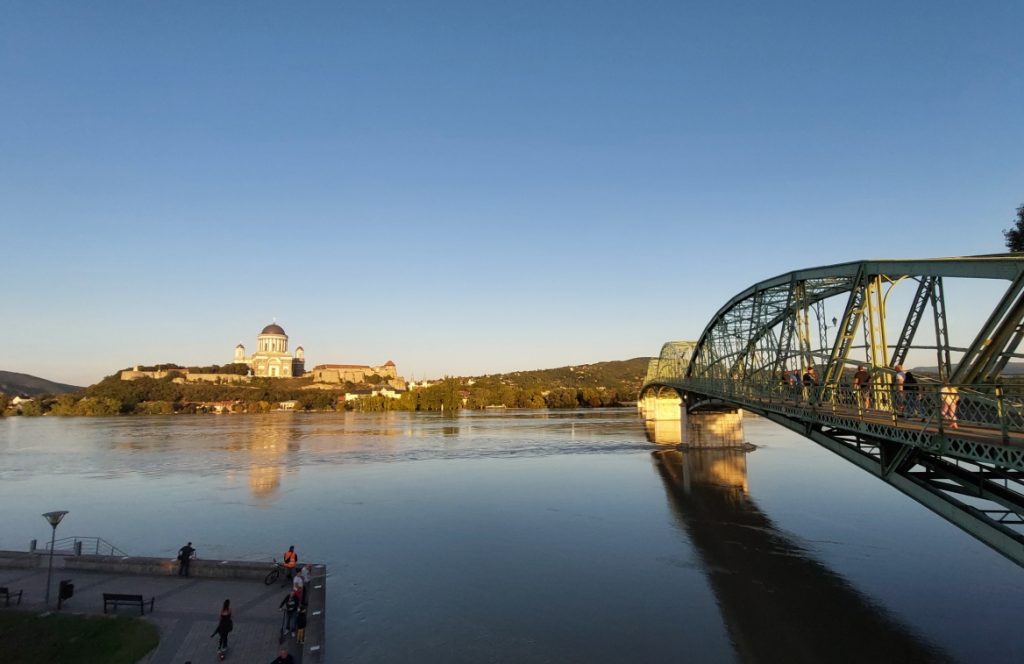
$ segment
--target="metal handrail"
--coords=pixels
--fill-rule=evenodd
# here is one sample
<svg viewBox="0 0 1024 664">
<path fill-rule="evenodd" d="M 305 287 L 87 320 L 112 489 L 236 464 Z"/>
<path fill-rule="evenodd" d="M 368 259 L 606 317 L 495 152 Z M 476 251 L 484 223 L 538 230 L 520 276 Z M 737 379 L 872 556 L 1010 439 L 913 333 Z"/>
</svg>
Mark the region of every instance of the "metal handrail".
<svg viewBox="0 0 1024 664">
<path fill-rule="evenodd" d="M 941 430 L 958 424 L 998 430 L 1004 441 L 1010 432 L 1024 432 L 1024 384 L 977 384 L 953 385 L 956 389 L 955 409 L 952 407 L 953 397 L 948 385 L 935 382 L 919 382 L 915 390 L 898 390 L 894 385 L 874 384 L 864 393 L 849 384 L 806 386 L 799 382 L 794 385 L 705 378 L 683 378 L 677 382 L 686 389 L 699 391 L 708 395 L 750 402 L 772 403 L 785 402 L 789 407 L 805 408 L 811 412 L 830 410 L 835 414 L 861 420 L 866 414 L 884 414 L 906 427 L 913 420 L 925 422 L 921 428 L 938 425 Z"/>
<path fill-rule="evenodd" d="M 78 544 L 81 543 L 83 551 L 96 555 L 127 556 L 128 554 L 108 541 L 100 537 L 84 536 L 69 536 L 58 539 L 53 542 L 53 547 L 54 551 L 61 550 L 78 550 Z M 44 549 L 49 550 L 51 544 L 47 543 Z"/>
</svg>

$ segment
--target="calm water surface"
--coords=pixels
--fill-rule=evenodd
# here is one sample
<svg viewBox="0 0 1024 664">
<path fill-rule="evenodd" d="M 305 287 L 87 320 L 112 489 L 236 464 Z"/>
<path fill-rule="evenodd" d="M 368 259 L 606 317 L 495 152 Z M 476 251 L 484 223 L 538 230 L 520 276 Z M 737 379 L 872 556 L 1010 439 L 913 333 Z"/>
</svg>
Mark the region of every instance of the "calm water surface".
<svg viewBox="0 0 1024 664">
<path fill-rule="evenodd" d="M 203 557 L 267 560 L 294 544 L 302 557 L 330 565 L 328 621 L 332 662 L 892 661 L 1024 662 L 1024 640 L 1017 626 L 1024 611 L 1024 571 L 890 488 L 803 438 L 754 417 L 745 423 L 745 438 L 760 447 L 751 453 L 684 453 L 653 445 L 634 410 L 603 411 L 512 411 L 447 417 L 408 413 L 117 418 L 11 418 L 0 420 L 0 549 L 26 549 L 30 539 L 50 536 L 41 512 L 70 509 L 57 535 L 103 536 L 131 554 L 171 556 L 189 539 Z"/>
</svg>

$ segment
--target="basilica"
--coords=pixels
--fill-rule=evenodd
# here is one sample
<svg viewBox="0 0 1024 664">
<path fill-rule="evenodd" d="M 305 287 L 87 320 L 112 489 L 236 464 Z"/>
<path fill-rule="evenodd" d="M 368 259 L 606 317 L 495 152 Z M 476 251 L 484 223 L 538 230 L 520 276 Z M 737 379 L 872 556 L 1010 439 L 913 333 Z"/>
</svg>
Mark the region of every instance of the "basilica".
<svg viewBox="0 0 1024 664">
<path fill-rule="evenodd" d="M 300 346 L 295 349 L 294 355 L 288 351 L 288 337 L 283 328 L 274 322 L 264 328 L 257 338 L 257 350 L 250 356 L 246 356 L 244 347 L 241 343 L 235 347 L 233 363 L 249 365 L 251 375 L 258 377 L 301 377 L 304 373 L 304 349 Z"/>
</svg>

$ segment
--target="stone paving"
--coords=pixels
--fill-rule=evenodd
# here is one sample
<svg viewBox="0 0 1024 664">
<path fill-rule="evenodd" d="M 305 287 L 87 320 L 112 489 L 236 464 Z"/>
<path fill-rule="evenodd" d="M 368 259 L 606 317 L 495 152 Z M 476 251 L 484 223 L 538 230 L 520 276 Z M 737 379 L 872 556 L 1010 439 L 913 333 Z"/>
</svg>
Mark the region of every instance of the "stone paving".
<svg viewBox="0 0 1024 664">
<path fill-rule="evenodd" d="M 103 614 L 103 593 L 142 594 L 147 601 L 146 619 L 156 625 L 160 632 L 160 644 L 139 664 L 179 664 L 217 661 L 217 636 L 212 637 L 224 599 L 231 599 L 234 627 L 230 634 L 227 660 L 254 664 L 269 663 L 277 656 L 283 615 L 278 606 L 290 588 L 277 583 L 268 587 L 259 579 L 210 578 L 92 572 L 63 568 L 58 557 L 55 562 L 50 593 L 51 607 L 55 607 L 58 584 L 61 579 L 70 579 L 74 584 L 74 596 L 63 603 L 62 613 Z M 22 604 L 17 609 L 43 611 L 47 568 L 43 566 L 32 568 L 0 568 L 0 586 L 24 591 Z M 310 594 L 308 612 L 311 623 L 319 619 L 318 631 L 322 632 L 322 604 L 324 595 L 322 591 Z M 288 635 L 282 647 L 287 647 L 297 663 L 303 660 L 303 648 Z M 109 611 L 123 615 L 138 615 L 138 609 L 130 606 L 120 606 Z M 320 657 L 309 657 L 310 644 L 307 639 L 307 664 L 320 661 Z M 148 600 L 155 596 L 154 612 L 148 614 Z"/>
</svg>

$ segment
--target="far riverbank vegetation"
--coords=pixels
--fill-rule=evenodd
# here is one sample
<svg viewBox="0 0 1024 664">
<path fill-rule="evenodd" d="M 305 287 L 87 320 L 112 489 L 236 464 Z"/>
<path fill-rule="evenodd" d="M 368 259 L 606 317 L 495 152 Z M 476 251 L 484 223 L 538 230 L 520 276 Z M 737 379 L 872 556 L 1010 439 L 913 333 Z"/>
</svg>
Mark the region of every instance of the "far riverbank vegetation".
<svg viewBox="0 0 1024 664">
<path fill-rule="evenodd" d="M 314 384 L 311 377 L 293 378 L 254 378 L 249 382 L 183 382 L 177 365 L 165 364 L 146 369 L 170 371 L 165 377 L 122 380 L 119 371 L 78 392 L 15 400 L 15 395 L 0 395 L 0 413 L 7 415 L 109 416 L 139 414 L 259 413 L 282 410 L 319 412 L 334 411 L 378 412 L 387 411 L 437 411 L 454 412 L 461 409 L 512 408 L 593 408 L 619 406 L 634 401 L 645 374 L 649 357 L 627 360 L 473 377 L 448 377 L 404 390 L 380 390 L 380 382 L 332 385 Z M 238 373 L 237 364 L 223 367 L 202 367 L 204 374 Z"/>
</svg>

